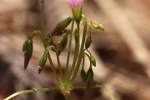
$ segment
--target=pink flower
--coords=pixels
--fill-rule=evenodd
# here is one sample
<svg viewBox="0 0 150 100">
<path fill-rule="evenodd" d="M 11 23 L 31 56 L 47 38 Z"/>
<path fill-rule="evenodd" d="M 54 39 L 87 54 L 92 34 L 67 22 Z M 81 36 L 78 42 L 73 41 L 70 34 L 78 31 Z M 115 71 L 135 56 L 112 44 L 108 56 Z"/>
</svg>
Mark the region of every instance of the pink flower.
<svg viewBox="0 0 150 100">
<path fill-rule="evenodd" d="M 70 7 L 75 7 L 82 6 L 82 5 L 84 1 L 85 0 L 67 0 L 67 2 L 70 3 L 68 4 L 72 6 Z"/>
</svg>

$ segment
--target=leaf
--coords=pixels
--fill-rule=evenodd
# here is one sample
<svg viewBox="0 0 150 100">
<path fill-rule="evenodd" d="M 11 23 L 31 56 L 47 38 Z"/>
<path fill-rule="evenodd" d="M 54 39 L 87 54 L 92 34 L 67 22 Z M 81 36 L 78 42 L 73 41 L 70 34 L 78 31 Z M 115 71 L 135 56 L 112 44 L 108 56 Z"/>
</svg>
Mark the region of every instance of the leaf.
<svg viewBox="0 0 150 100">
<path fill-rule="evenodd" d="M 32 39 L 28 39 L 24 42 L 23 46 L 24 58 L 24 69 L 26 69 L 32 56 L 33 50 L 33 43 Z"/>
<path fill-rule="evenodd" d="M 83 82 L 87 80 L 87 76 L 85 71 L 83 67 L 80 73 L 81 79 L 82 77 Z"/>
<path fill-rule="evenodd" d="M 72 18 L 71 17 L 67 17 L 67 18 L 57 24 L 55 29 L 52 31 L 52 35 L 61 35 L 67 26 L 72 22 Z"/>
<path fill-rule="evenodd" d="M 91 35 L 92 34 L 89 34 L 86 40 L 85 45 L 85 49 L 88 49 L 90 46 L 92 42 Z"/>
<path fill-rule="evenodd" d="M 42 73 L 40 72 L 44 69 L 48 56 L 48 50 L 45 50 L 44 54 L 42 56 L 39 61 L 39 73 Z"/>
</svg>

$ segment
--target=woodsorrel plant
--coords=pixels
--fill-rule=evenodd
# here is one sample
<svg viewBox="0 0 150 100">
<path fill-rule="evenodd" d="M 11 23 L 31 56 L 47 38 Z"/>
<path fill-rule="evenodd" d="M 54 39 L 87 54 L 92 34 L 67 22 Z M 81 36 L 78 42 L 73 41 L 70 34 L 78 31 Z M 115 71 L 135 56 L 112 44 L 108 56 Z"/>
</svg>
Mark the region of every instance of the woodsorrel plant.
<svg viewBox="0 0 150 100">
<path fill-rule="evenodd" d="M 85 16 L 84 15 L 82 11 L 82 7 L 84 2 L 84 0 L 67 0 L 68 4 L 69 4 L 72 10 L 72 16 L 68 17 L 57 24 L 54 30 L 45 36 L 44 33 L 48 33 L 45 30 L 45 23 L 44 4 L 44 0 L 40 0 L 41 8 L 41 31 L 35 31 L 31 34 L 30 35 L 24 43 L 23 45 L 24 59 L 24 68 L 26 69 L 32 56 L 33 50 L 33 38 L 37 36 L 39 37 L 45 49 L 43 52 L 43 54 L 39 60 L 38 65 L 39 63 L 39 73 L 45 69 L 45 65 L 48 59 L 50 65 L 49 69 L 50 68 L 56 76 L 57 80 L 57 84 L 55 86 L 51 86 L 46 88 L 38 89 L 35 88 L 30 90 L 25 90 L 17 92 L 6 98 L 3 100 L 9 100 L 13 98 L 18 95 L 31 93 L 36 92 L 46 92 L 54 90 L 60 90 L 63 95 L 65 96 L 66 100 L 70 100 L 70 92 L 75 89 L 84 88 L 88 88 L 86 87 L 91 88 L 98 86 L 94 84 L 94 78 L 93 80 L 94 75 L 92 67 L 96 67 L 96 60 L 92 54 L 89 50 L 89 48 L 92 42 L 91 33 L 91 29 L 97 29 L 104 30 L 104 29 L 103 25 L 91 20 L 90 20 Z M 67 50 L 67 57 L 66 61 L 65 72 L 62 71 L 62 67 L 60 59 L 60 56 L 63 52 L 65 48 L 69 48 Z M 85 84 L 85 86 L 81 87 L 75 86 L 74 84 L 78 73 L 80 73 L 80 75 L 82 79 Z M 58 64 L 58 68 L 53 62 L 53 60 L 49 51 L 55 52 Z M 90 65 L 87 71 L 85 69 L 85 58 L 86 56 L 89 60 Z M 72 61 L 71 59 L 71 50 L 73 42 L 75 43 L 74 50 L 74 56 Z M 55 42 L 54 38 L 52 37 L 57 37 L 55 36 L 60 37 L 60 38 L 59 42 Z M 72 65 L 69 67 L 70 63 Z"/>
</svg>

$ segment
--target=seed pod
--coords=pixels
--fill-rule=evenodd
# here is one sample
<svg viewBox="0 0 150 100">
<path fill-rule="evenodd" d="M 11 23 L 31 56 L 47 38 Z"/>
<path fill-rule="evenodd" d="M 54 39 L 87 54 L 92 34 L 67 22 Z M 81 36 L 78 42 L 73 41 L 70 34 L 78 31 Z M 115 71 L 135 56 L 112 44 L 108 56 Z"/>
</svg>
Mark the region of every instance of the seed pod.
<svg viewBox="0 0 150 100">
<path fill-rule="evenodd" d="M 85 49 L 88 49 L 90 46 L 92 42 L 91 35 L 92 34 L 89 34 L 86 40 L 85 45 Z"/>
<path fill-rule="evenodd" d="M 92 54 L 90 57 L 90 61 L 92 64 L 92 65 L 96 66 L 96 60 L 94 56 Z"/>
<path fill-rule="evenodd" d="M 61 40 L 58 46 L 58 52 L 57 52 L 60 56 L 60 53 L 64 50 L 66 46 L 68 41 L 68 37 L 69 33 L 67 32 L 66 32 L 62 35 Z"/>
<path fill-rule="evenodd" d="M 23 45 L 24 59 L 24 69 L 26 69 L 32 56 L 33 50 L 33 41 L 30 39 L 29 39 L 25 41 Z"/>
<path fill-rule="evenodd" d="M 41 73 L 41 72 L 45 67 L 46 62 L 48 57 L 48 50 L 45 50 L 44 54 L 42 56 L 39 61 L 39 73 Z"/>
<path fill-rule="evenodd" d="M 84 52 L 85 56 L 86 54 L 89 59 L 90 63 L 90 64 L 95 66 L 96 68 L 96 60 L 94 56 L 93 56 L 89 51 L 90 55 L 88 53 Z"/>
<path fill-rule="evenodd" d="M 57 24 L 55 29 L 52 31 L 52 35 L 59 35 L 57 36 L 61 35 L 68 25 L 72 22 L 72 18 L 71 17 L 67 17 L 67 18 Z"/>
<path fill-rule="evenodd" d="M 84 83 L 87 79 L 87 76 L 85 71 L 84 68 L 82 68 L 80 74 L 81 77 Z"/>
<path fill-rule="evenodd" d="M 92 67 L 90 66 L 89 70 L 87 72 L 87 81 L 93 81 L 93 77 L 94 75 Z"/>
</svg>

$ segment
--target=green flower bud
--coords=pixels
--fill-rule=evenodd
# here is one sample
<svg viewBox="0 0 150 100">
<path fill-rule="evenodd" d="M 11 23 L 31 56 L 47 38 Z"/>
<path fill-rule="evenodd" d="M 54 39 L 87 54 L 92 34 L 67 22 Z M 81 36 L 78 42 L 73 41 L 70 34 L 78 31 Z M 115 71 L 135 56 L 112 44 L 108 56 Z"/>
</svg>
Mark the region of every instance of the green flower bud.
<svg viewBox="0 0 150 100">
<path fill-rule="evenodd" d="M 45 67 L 46 62 L 48 57 L 48 50 L 45 50 L 44 54 L 42 56 L 39 61 L 39 73 L 41 73 L 41 72 Z"/>
<path fill-rule="evenodd" d="M 68 25 L 72 22 L 72 18 L 71 17 L 67 17 L 67 18 L 57 24 L 55 29 L 52 31 L 52 35 L 61 35 Z"/>
<path fill-rule="evenodd" d="M 72 12 L 74 17 L 74 21 L 75 20 L 77 24 L 79 24 L 82 18 L 82 8 L 78 7 L 74 7 L 76 8 L 72 8 Z"/>
<path fill-rule="evenodd" d="M 33 41 L 30 39 L 29 39 L 25 41 L 23 45 L 24 59 L 24 69 L 26 69 L 32 56 L 33 50 Z"/>
<path fill-rule="evenodd" d="M 88 49 L 90 46 L 92 42 L 91 34 L 89 34 L 86 40 L 85 45 L 85 49 Z"/>
</svg>

